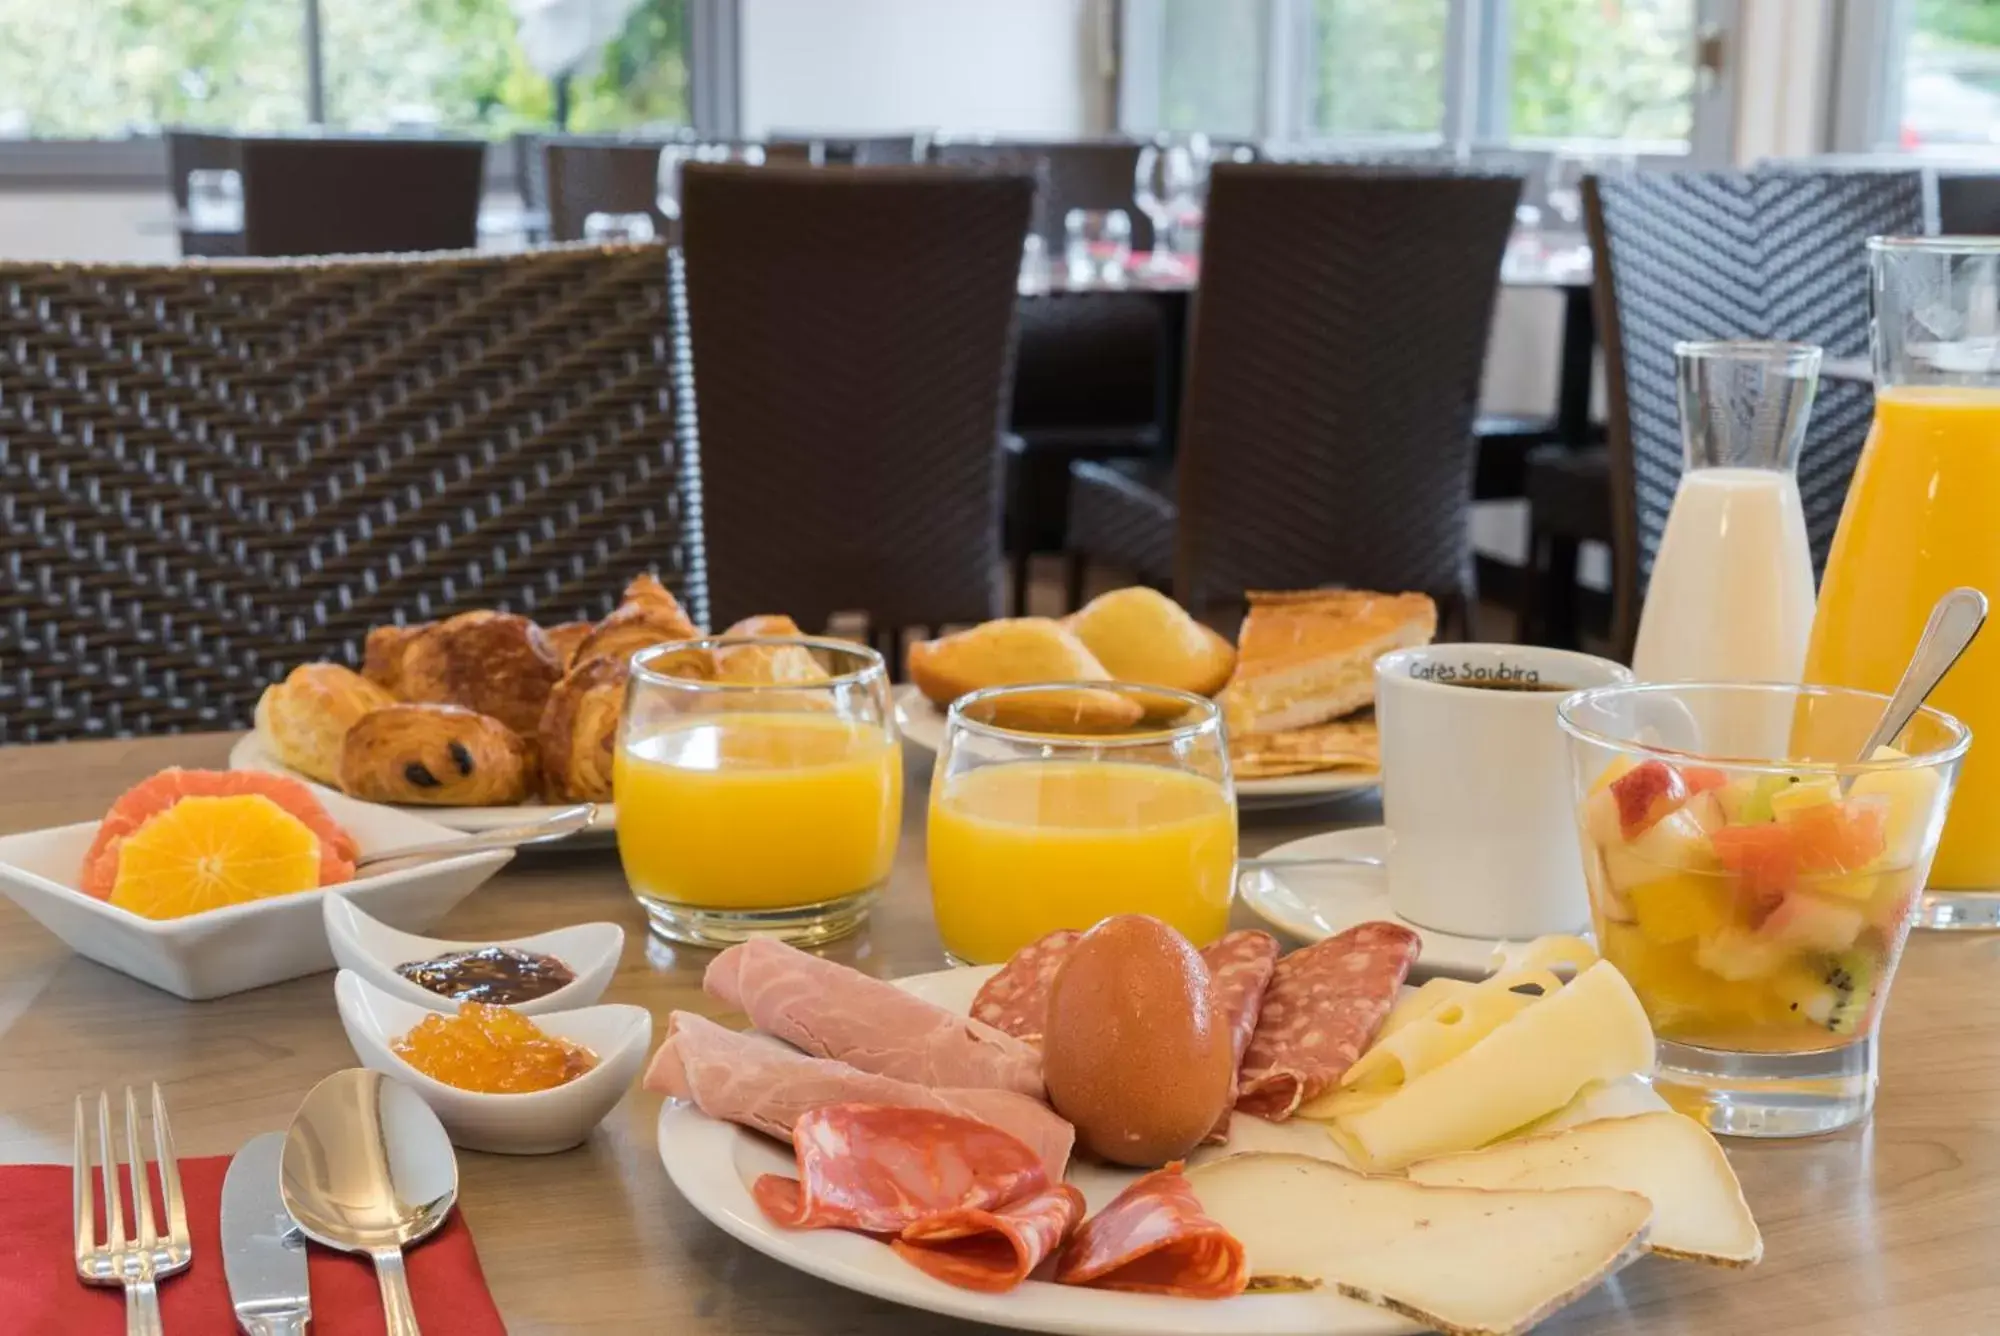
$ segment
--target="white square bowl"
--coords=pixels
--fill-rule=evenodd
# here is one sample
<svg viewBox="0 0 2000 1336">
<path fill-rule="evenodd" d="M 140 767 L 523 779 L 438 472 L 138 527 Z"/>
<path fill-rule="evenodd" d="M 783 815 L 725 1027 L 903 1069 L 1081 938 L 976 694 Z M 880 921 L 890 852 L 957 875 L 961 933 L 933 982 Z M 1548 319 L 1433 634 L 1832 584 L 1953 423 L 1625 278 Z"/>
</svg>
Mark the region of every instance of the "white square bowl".
<svg viewBox="0 0 2000 1336">
<path fill-rule="evenodd" d="M 90 822 L 0 838 L 0 891 L 78 954 L 187 1000 L 207 1000 L 328 970 L 335 965 L 323 921 L 323 890 L 280 896 L 176 919 L 154 920 L 118 908 L 76 889 L 81 865 L 99 824 Z M 339 889 L 374 918 L 404 931 L 423 932 L 512 859 L 512 851 L 502 849 L 435 860 L 376 875 L 365 872 Z M 315 796 L 356 841 L 362 854 L 455 838 L 460 833 L 395 809 L 356 801 L 314 785 Z"/>
</svg>

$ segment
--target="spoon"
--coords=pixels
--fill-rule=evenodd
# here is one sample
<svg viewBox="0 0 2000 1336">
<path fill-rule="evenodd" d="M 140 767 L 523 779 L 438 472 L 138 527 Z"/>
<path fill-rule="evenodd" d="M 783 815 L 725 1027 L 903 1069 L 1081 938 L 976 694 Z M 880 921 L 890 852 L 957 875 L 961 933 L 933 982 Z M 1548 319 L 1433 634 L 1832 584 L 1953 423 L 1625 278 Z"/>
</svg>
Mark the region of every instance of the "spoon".
<svg viewBox="0 0 2000 1336">
<path fill-rule="evenodd" d="M 387 1336 L 420 1336 L 400 1250 L 427 1237 L 444 1223 L 457 1197 L 457 1165 L 447 1134 L 434 1112 L 412 1089 L 376 1072 L 358 1067 L 322 1079 L 305 1098 L 286 1135 L 282 1158 L 281 1193 L 286 1208 L 307 1238 L 326 1246 L 372 1257 L 383 1299 Z"/>
<path fill-rule="evenodd" d="M 1961 586 L 1948 592 L 1937 601 L 1909 662 L 1879 722 L 1861 748 L 1857 760 L 1865 762 L 1900 735 L 1927 698 L 1979 633 L 1988 612 L 1988 599 L 1977 589 Z"/>
<path fill-rule="evenodd" d="M 587 831 L 596 821 L 598 807 L 593 802 L 562 809 L 538 821 L 480 832 L 459 838 L 382 850 L 364 854 L 356 860 L 356 870 L 391 861 L 454 856 L 491 849 L 538 844 L 566 838 Z"/>
<path fill-rule="evenodd" d="M 1358 855 L 1320 856 L 1291 858 L 1279 857 L 1258 857 L 1239 859 L 1237 864 L 1239 871 L 1280 869 L 1325 866 L 1383 867 L 1385 861 L 1378 856 Z"/>
</svg>

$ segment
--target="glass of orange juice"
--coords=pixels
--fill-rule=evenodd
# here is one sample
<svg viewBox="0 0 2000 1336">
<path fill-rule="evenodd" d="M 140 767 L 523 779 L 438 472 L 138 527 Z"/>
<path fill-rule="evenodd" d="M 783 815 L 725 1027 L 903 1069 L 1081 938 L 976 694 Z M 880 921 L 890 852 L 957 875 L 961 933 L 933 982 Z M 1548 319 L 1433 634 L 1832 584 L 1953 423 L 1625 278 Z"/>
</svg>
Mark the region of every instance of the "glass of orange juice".
<svg viewBox="0 0 2000 1336">
<path fill-rule="evenodd" d="M 897 846 L 902 801 L 902 765 L 883 659 L 871 649 L 843 642 L 808 638 L 714 639 L 660 645 L 635 654 L 613 763 L 618 845 L 626 877 L 656 933 L 673 940 L 712 948 L 766 935 L 805 945 L 826 942 L 855 930 L 889 874 Z M 762 671 L 728 672 L 731 661 Z"/>
<path fill-rule="evenodd" d="M 995 688 L 970 694 L 953 703 L 933 776 L 928 821 L 928 869 L 935 915 L 946 952 L 962 963 L 1003 962 L 1022 946 L 1057 928 L 1086 929 L 1109 914 L 1148 913 L 1173 925 L 1199 947 L 1226 931 L 1237 849 L 1236 803 L 1219 710 L 1211 700 L 1185 693 L 1113 683 L 1058 683 Z M 1134 698 L 1146 707 L 1143 721 L 1113 734 L 1041 731 L 996 722 L 1077 717 L 1067 706 L 1078 691 Z"/>
<path fill-rule="evenodd" d="M 1955 586 L 1971 586 L 2000 597 L 2000 542 L 1994 541 L 2000 498 L 2000 237 L 1926 237 L 1870 238 L 1875 396 L 1873 424 L 1845 501 L 1818 597 L 1805 671 L 1806 681 L 1892 692 L 1937 599 Z M 2000 927 L 2000 754 L 1989 741 L 1968 753 L 1918 916 L 1920 927 L 1985 929 Z M 2000 635 L 1978 637 L 1928 699 L 1986 737 L 2000 729 Z"/>
</svg>

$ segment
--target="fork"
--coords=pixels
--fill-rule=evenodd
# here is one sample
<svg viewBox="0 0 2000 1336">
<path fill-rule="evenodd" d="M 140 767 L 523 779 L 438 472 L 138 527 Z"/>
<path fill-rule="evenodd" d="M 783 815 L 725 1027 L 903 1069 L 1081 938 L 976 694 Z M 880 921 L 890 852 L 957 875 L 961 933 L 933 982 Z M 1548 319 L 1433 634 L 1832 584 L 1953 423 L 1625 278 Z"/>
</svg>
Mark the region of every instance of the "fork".
<svg viewBox="0 0 2000 1336">
<path fill-rule="evenodd" d="M 129 1235 L 125 1227 L 118 1166 L 111 1129 L 109 1092 L 97 1094 L 96 1121 L 107 1232 L 104 1244 L 98 1244 L 85 1097 L 76 1098 L 73 1164 L 73 1212 L 77 1274 L 87 1284 L 125 1288 L 127 1336 L 164 1336 L 156 1283 L 189 1267 L 192 1251 L 179 1173 L 164 1100 L 157 1082 L 151 1089 L 155 1151 L 165 1223 L 164 1233 L 156 1229 L 145 1156 L 141 1145 L 139 1108 L 131 1086 L 124 1089 L 126 1147 L 135 1231 Z"/>
</svg>

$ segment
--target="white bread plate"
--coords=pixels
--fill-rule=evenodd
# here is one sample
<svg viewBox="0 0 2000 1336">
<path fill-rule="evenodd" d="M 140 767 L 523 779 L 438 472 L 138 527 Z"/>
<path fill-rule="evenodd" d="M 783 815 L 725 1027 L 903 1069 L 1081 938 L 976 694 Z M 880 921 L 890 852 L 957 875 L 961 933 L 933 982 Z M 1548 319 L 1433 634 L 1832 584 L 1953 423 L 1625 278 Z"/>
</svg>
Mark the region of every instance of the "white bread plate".
<svg viewBox="0 0 2000 1336">
<path fill-rule="evenodd" d="M 1327 1290 L 1304 1293 L 1251 1293 L 1224 1300 L 1199 1300 L 1091 1289 L 1031 1279 L 1007 1293 L 987 1294 L 954 1286 L 916 1269 L 875 1239 L 841 1230 L 788 1230 L 770 1223 L 751 1196 L 750 1185 L 764 1173 L 796 1177 L 796 1160 L 790 1148 L 746 1129 L 709 1118 L 689 1103 L 667 1099 L 662 1107 L 657 1130 L 660 1155 L 674 1184 L 698 1212 L 732 1236 L 765 1254 L 834 1284 L 919 1309 L 1014 1329 L 1091 1336 L 1375 1336 L 1426 1330 L 1421 1323 Z M 1301 1121 L 1276 1123 L 1242 1115 L 1232 1121 L 1229 1143 L 1194 1151 L 1188 1162 L 1196 1166 L 1246 1151 L 1288 1152 L 1338 1162 L 1343 1158 L 1321 1124 Z M 1563 1114 L 1552 1126 L 1664 1109 L 1666 1104 L 1636 1076 L 1604 1087 Z M 938 1005 L 965 1013 L 977 989 L 998 967 L 952 969 L 898 980 L 897 984 Z M 1091 1214 L 1101 1209 L 1140 1173 L 1077 1158 L 1066 1178 L 1084 1194 Z"/>
<path fill-rule="evenodd" d="M 552 804 L 527 803 L 513 806 L 465 807 L 367 804 L 377 808 L 416 816 L 449 830 L 476 834 L 530 823 L 574 806 L 568 803 Z M 229 770 L 252 770 L 283 775 L 311 784 L 313 780 L 283 763 L 269 739 L 254 729 L 238 740 L 228 755 Z M 597 803 L 597 815 L 586 832 L 542 847 L 546 850 L 605 846 L 615 840 L 617 813 L 613 802 Z"/>
<path fill-rule="evenodd" d="M 341 1022 L 361 1064 L 411 1086 L 438 1115 L 455 1146 L 490 1153 L 529 1155 L 565 1151 L 583 1142 L 629 1091 L 649 1056 L 653 1017 L 644 1007 L 608 1004 L 538 1015 L 533 1022 L 548 1035 L 587 1047 L 599 1060 L 588 1072 L 564 1085 L 533 1093 L 497 1094 L 463 1090 L 431 1078 L 395 1054 L 390 1045 L 435 1012 L 388 995 L 349 970 L 336 976 L 335 994 Z"/>
<path fill-rule="evenodd" d="M 325 889 L 280 896 L 174 919 L 153 920 L 114 906 L 77 889 L 81 866 L 99 824 L 93 821 L 0 838 L 0 891 L 78 954 L 184 999 L 198 1002 L 329 970 L 335 964 L 321 915 Z M 478 852 L 361 874 L 337 890 L 374 917 L 395 928 L 416 932 L 429 928 L 511 859 L 512 850 Z M 314 785 L 314 792 L 331 817 L 353 836 L 363 853 L 452 839 L 457 832 L 396 809 L 359 802 Z"/>
</svg>

